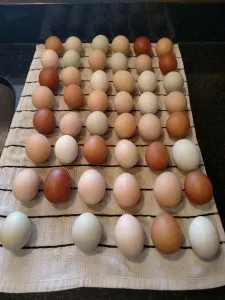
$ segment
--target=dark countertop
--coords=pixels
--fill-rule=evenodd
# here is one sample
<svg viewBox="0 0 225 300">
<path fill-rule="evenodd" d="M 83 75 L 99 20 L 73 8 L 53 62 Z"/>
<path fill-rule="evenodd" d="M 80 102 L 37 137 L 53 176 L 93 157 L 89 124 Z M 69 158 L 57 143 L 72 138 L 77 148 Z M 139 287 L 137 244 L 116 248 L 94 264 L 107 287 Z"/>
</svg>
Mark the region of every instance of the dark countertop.
<svg viewBox="0 0 225 300">
<path fill-rule="evenodd" d="M 225 142 L 225 47 L 225 43 L 181 43 L 180 47 L 187 76 L 192 110 L 196 128 L 197 136 L 208 174 L 213 183 L 215 198 L 222 221 L 225 228 Z M 32 299 L 52 299 L 56 300 L 61 299 L 113 299 L 145 299 L 158 300 L 171 299 L 175 300 L 182 299 L 188 300 L 196 297 L 198 300 L 205 299 L 224 299 L 225 291 L 225 287 L 204 291 L 172 292 L 122 290 L 83 288 L 74 290 L 40 294 L 28 294 L 24 295 L 12 294 L 0 294 L 0 300 L 13 299 L 19 300 Z M 30 44 L 12 45 L 1 44 L 0 53 L 1 76 L 8 78 L 15 87 L 18 97 L 25 81 L 29 66 L 32 60 L 35 46 Z"/>
</svg>

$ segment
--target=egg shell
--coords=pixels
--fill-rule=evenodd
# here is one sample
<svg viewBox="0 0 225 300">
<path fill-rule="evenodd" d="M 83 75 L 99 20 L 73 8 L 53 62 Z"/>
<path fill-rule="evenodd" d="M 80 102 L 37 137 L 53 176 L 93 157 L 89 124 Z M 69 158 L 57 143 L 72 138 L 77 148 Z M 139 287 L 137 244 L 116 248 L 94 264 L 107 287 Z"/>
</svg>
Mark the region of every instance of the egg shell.
<svg viewBox="0 0 225 300">
<path fill-rule="evenodd" d="M 207 218 L 203 216 L 198 216 L 192 220 L 191 224 L 190 224 L 188 232 L 189 240 L 193 250 L 198 257 L 204 260 L 210 260 L 214 258 L 218 252 L 220 246 L 218 233 L 212 222 Z"/>
<path fill-rule="evenodd" d="M 206 175 L 199 171 L 193 171 L 189 173 L 188 173 L 184 181 L 184 189 L 187 196 L 190 201 L 194 203 L 199 205 L 204 204 L 208 202 L 212 199 L 213 195 L 213 188 L 212 184 L 210 180 Z"/>
<path fill-rule="evenodd" d="M 93 38 L 92 43 L 92 45 L 93 49 L 97 49 L 102 50 L 106 55 L 108 52 L 110 47 L 109 45 L 109 41 L 107 37 L 103 35 L 97 35 L 97 36 Z"/>
<path fill-rule="evenodd" d="M 78 135 L 81 131 L 82 127 L 82 121 L 80 115 L 76 112 L 69 112 L 62 117 L 59 124 L 60 131 L 65 135 L 70 135 L 74 137 Z"/>
<path fill-rule="evenodd" d="M 131 95 L 127 92 L 125 91 L 121 91 L 117 93 L 114 99 L 114 106 L 118 113 L 127 113 L 131 111 L 133 107 L 133 99 Z"/>
<path fill-rule="evenodd" d="M 70 109 L 74 109 L 78 108 L 84 104 L 84 97 L 82 89 L 76 84 L 71 84 L 64 88 L 64 100 L 66 104 L 67 104 Z"/>
<path fill-rule="evenodd" d="M 2 225 L 1 232 L 1 242 L 4 248 L 5 248 L 13 252 L 17 251 L 26 245 L 29 240 L 31 236 L 31 232 L 32 230 L 30 221 L 26 215 L 19 211 L 15 211 L 10 214 L 7 217 L 4 221 Z"/>
<path fill-rule="evenodd" d="M 56 52 L 50 49 L 48 49 L 44 51 L 41 56 L 41 61 L 42 65 L 44 68 L 51 67 L 56 68 L 58 66 L 58 62 L 59 62 L 58 56 Z"/>
<path fill-rule="evenodd" d="M 119 35 L 115 37 L 112 41 L 111 47 L 112 47 L 113 52 L 120 52 L 126 55 L 130 52 L 130 44 L 128 39 L 123 35 Z"/>
<path fill-rule="evenodd" d="M 71 50 L 66 51 L 65 54 L 64 53 L 62 60 L 64 68 L 65 67 L 73 66 L 74 67 L 79 68 L 81 61 L 79 53 L 76 51 L 71 49 Z"/>
<path fill-rule="evenodd" d="M 110 66 L 112 69 L 112 70 L 114 73 L 120 70 L 127 70 L 128 68 L 128 61 L 127 57 L 122 53 L 119 52 L 115 53 L 111 56 L 110 61 Z"/>
<path fill-rule="evenodd" d="M 59 75 L 58 71 L 54 68 L 44 68 L 40 71 L 39 76 L 39 83 L 41 86 L 45 86 L 49 88 L 53 93 L 57 93 L 56 92 L 59 86 Z"/>
<path fill-rule="evenodd" d="M 72 230 L 72 235 L 75 245 L 82 251 L 86 253 L 88 253 L 94 250 L 97 246 L 101 239 L 102 233 L 102 226 L 100 222 L 96 216 L 91 213 L 83 213 L 76 219 L 73 225 Z"/>
<path fill-rule="evenodd" d="M 88 116 L 86 120 L 86 126 L 90 134 L 101 135 L 105 134 L 108 129 L 108 121 L 107 117 L 103 112 L 99 111 L 95 111 L 88 115 Z"/>
<path fill-rule="evenodd" d="M 64 68 L 61 72 L 61 79 L 64 85 L 67 86 L 71 84 L 75 84 L 80 85 L 81 81 L 81 77 L 80 72 L 78 69 L 72 66 L 68 66 L 70 67 Z"/>
<path fill-rule="evenodd" d="M 151 70 L 152 68 L 152 61 L 151 57 L 147 56 L 149 55 L 143 54 L 141 55 L 139 55 L 136 59 L 135 63 L 135 67 L 137 71 L 137 72 L 139 75 L 143 72 L 147 70 Z"/>
<path fill-rule="evenodd" d="M 173 217 L 171 214 L 167 213 L 162 213 L 156 217 L 153 221 L 151 227 L 151 237 L 155 246 L 157 250 L 163 254 L 172 254 L 176 252 L 180 247 L 183 239 L 181 230 L 177 221 Z"/>
<path fill-rule="evenodd" d="M 152 47 L 149 38 L 148 38 L 144 36 L 139 36 L 134 42 L 133 48 L 136 55 L 137 56 L 143 54 L 145 54 L 150 55 Z"/>
<path fill-rule="evenodd" d="M 165 55 L 174 53 L 173 52 L 173 44 L 171 40 L 167 38 L 162 38 L 157 42 L 156 47 L 156 52 L 159 57 Z"/>
<path fill-rule="evenodd" d="M 159 67 L 162 73 L 162 74 L 166 74 L 177 69 L 177 60 L 175 56 L 170 54 L 166 54 L 168 55 L 164 55 L 160 57 L 159 62 Z"/>
<path fill-rule="evenodd" d="M 108 78 L 106 73 L 105 72 L 101 70 L 96 70 L 91 76 L 90 83 L 93 90 L 102 90 L 106 92 L 108 90 L 109 84 Z"/>
<path fill-rule="evenodd" d="M 51 145 L 49 141 L 44 135 L 37 133 L 38 134 L 34 134 L 30 135 L 26 141 L 25 145 L 25 149 L 27 157 L 36 164 L 44 162 L 50 157 L 51 153 Z"/>
<path fill-rule="evenodd" d="M 158 108 L 158 103 L 157 96 L 151 92 L 145 92 L 141 94 L 138 100 L 138 107 L 140 110 L 142 114 L 153 113 L 153 114 L 157 112 Z"/>
<path fill-rule="evenodd" d="M 115 240 L 118 247 L 121 253 L 127 258 L 131 260 L 135 260 L 142 250 L 144 245 L 144 234 L 141 225 L 137 219 L 131 215 L 127 214 L 123 214 L 118 220 L 115 229 Z"/>
<path fill-rule="evenodd" d="M 153 114 L 144 114 L 140 119 L 138 123 L 138 128 L 139 132 L 143 139 L 150 141 L 154 141 L 158 139 L 160 136 L 162 132 L 162 130 L 160 120 L 158 117 Z"/>
<path fill-rule="evenodd" d="M 105 194 L 105 190 L 106 186 L 105 181 L 103 177 L 99 172 L 94 169 L 89 169 L 82 174 L 78 182 L 78 193 L 80 197 L 86 204 L 90 205 L 94 205 L 100 202 L 103 198 Z"/>
<path fill-rule="evenodd" d="M 105 53 L 102 51 L 97 49 L 92 51 L 88 59 L 88 62 L 90 66 L 93 71 L 99 70 L 103 70 L 105 67 L 107 58 L 106 57 Z"/>
<path fill-rule="evenodd" d="M 175 91 L 182 91 L 183 89 L 184 84 L 184 80 L 180 73 L 176 71 L 171 71 L 173 72 L 170 72 L 166 75 L 165 76 L 163 82 L 165 90 L 168 93 Z"/>
<path fill-rule="evenodd" d="M 138 85 L 141 92 L 148 92 L 146 91 L 153 92 L 156 88 L 157 86 L 157 82 L 155 74 L 151 71 L 148 70 L 141 73 L 138 78 Z"/>
<path fill-rule="evenodd" d="M 186 112 L 173 112 L 169 117 L 166 123 L 166 128 L 169 135 L 171 137 L 175 139 L 180 139 L 185 137 L 189 134 L 190 128 L 190 121 L 188 116 Z"/>
<path fill-rule="evenodd" d="M 55 130 L 56 122 L 53 112 L 48 109 L 43 108 L 36 111 L 33 117 L 33 124 L 36 130 L 40 133 L 47 135 L 51 133 Z"/>
<path fill-rule="evenodd" d="M 104 111 L 107 109 L 108 103 L 108 99 L 107 95 L 104 91 L 100 90 L 96 90 L 94 91 L 93 91 L 89 94 L 87 102 L 88 109 L 91 111 Z"/>
<path fill-rule="evenodd" d="M 170 93 L 169 93 L 166 98 L 165 102 L 165 106 L 168 112 L 168 113 L 172 114 L 171 113 L 179 111 L 183 111 L 186 110 L 187 106 L 187 102 L 186 98 L 183 93 L 182 93 L 178 91 L 174 91 Z"/>
<path fill-rule="evenodd" d="M 131 114 L 127 113 L 123 113 L 117 117 L 114 125 L 114 129 L 116 133 L 119 138 L 124 138 L 126 139 L 131 137 L 135 134 L 137 126 L 136 120 L 134 116 Z"/>
<path fill-rule="evenodd" d="M 43 108 L 50 109 L 53 107 L 54 103 L 54 96 L 52 92 L 48 87 L 44 86 L 39 86 L 35 88 L 32 94 L 32 103 L 35 108 L 39 109 Z"/>
<path fill-rule="evenodd" d="M 124 91 L 129 92 L 127 93 L 132 93 L 134 89 L 135 83 L 135 81 L 133 75 L 129 72 L 124 70 L 120 70 L 116 72 L 113 78 L 113 83 L 115 88 L 117 92 Z"/>
<path fill-rule="evenodd" d="M 91 164 L 95 164 L 97 165 L 103 163 L 107 155 L 107 146 L 105 140 L 101 137 L 97 135 L 92 135 L 94 136 L 89 137 L 87 141 L 84 144 L 83 150 L 83 154 L 86 160 Z"/>
<path fill-rule="evenodd" d="M 139 156 L 138 155 L 138 151 L 136 145 L 130 141 L 125 139 L 122 139 L 117 143 L 114 152 L 115 150 L 115 156 L 118 163 L 124 168 L 131 168 L 137 164 Z"/>
<path fill-rule="evenodd" d="M 55 167 L 50 170 L 46 177 L 44 181 L 44 194 L 46 198 L 48 201 L 56 204 L 59 203 L 66 201 L 69 197 L 71 193 L 71 178 L 67 170 L 63 168 L 59 167 Z"/>
<path fill-rule="evenodd" d="M 47 38 L 45 42 L 45 48 L 48 49 L 54 50 L 59 56 L 62 52 L 62 43 L 60 39 L 56 36 L 51 36 Z"/>
<path fill-rule="evenodd" d="M 77 37 L 76 36 L 72 36 L 68 38 L 67 39 L 65 43 L 64 47 L 66 51 L 71 50 L 73 50 L 79 53 L 83 52 L 82 51 L 82 44 L 81 40 Z"/>
<path fill-rule="evenodd" d="M 60 136 L 57 141 L 56 141 L 54 150 L 56 158 L 62 163 L 65 164 L 69 164 L 73 162 L 76 158 L 78 153 L 78 145 L 76 141 L 72 136 L 68 135 L 62 135 L 64 136 Z"/>
<path fill-rule="evenodd" d="M 157 171 L 161 171 L 166 169 L 169 163 L 169 153 L 167 147 L 162 143 L 158 141 L 151 143 L 146 149 L 145 156 L 146 162 L 149 168 L 150 167 L 152 170 Z"/>
</svg>

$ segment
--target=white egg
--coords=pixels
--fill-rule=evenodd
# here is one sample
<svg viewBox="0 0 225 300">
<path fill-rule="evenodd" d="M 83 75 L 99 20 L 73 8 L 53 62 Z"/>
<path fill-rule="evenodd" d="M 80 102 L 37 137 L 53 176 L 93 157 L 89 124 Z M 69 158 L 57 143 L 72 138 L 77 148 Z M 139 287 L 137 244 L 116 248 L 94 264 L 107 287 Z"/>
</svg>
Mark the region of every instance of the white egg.
<svg viewBox="0 0 225 300">
<path fill-rule="evenodd" d="M 94 169 L 89 169 L 82 174 L 78 182 L 78 193 L 80 197 L 86 204 L 90 205 L 94 205 L 98 203 L 103 199 L 105 192 L 106 185 L 103 177 L 99 172 Z"/>
<path fill-rule="evenodd" d="M 78 52 L 79 53 L 83 52 L 82 51 L 82 44 L 81 40 L 77 37 L 76 36 L 72 36 L 68 38 L 65 43 L 64 47 L 66 51 L 70 50 L 74 50 Z"/>
<path fill-rule="evenodd" d="M 14 211 L 13 213 L 9 214 L 3 223 L 1 229 L 1 242 L 4 248 L 5 248 L 14 252 L 17 251 L 26 245 L 31 236 L 31 223 L 26 215 L 19 211 Z"/>
<path fill-rule="evenodd" d="M 63 66 L 66 67 L 72 66 L 78 68 L 80 65 L 81 59 L 80 61 L 80 56 L 78 52 L 73 50 L 68 50 L 64 55 L 62 60 L 63 62 Z"/>
<path fill-rule="evenodd" d="M 180 73 L 176 71 L 171 71 L 173 72 L 170 72 L 166 75 L 165 75 L 163 83 L 164 83 L 164 87 L 166 92 L 169 93 L 175 91 L 182 91 L 184 83 L 184 80 Z"/>
<path fill-rule="evenodd" d="M 127 168 L 132 168 L 137 163 L 138 159 L 138 153 L 136 145 L 130 141 L 126 139 L 122 139 L 116 144 L 115 151 L 115 156 L 117 161 L 122 167 Z"/>
<path fill-rule="evenodd" d="M 56 67 L 58 66 L 58 62 L 59 60 L 58 56 L 56 52 L 50 49 L 46 49 L 43 53 L 41 57 L 41 61 L 42 65 L 44 68 L 49 67 L 57 68 Z"/>
<path fill-rule="evenodd" d="M 110 67 L 111 67 L 113 72 L 117 72 L 119 70 L 127 70 L 128 66 L 128 61 L 127 57 L 122 53 L 119 52 L 115 53 L 111 56 L 110 63 Z"/>
<path fill-rule="evenodd" d="M 108 90 L 109 84 L 107 75 L 104 71 L 100 70 L 96 70 L 91 76 L 90 83 L 93 90 L 102 90 L 106 92 Z"/>
<path fill-rule="evenodd" d="M 176 141 L 172 149 L 172 156 L 175 163 L 180 170 L 186 172 L 197 169 L 200 163 L 200 152 L 197 146 L 191 141 L 187 139 L 182 139 L 177 141 Z"/>
<path fill-rule="evenodd" d="M 102 50 L 106 55 L 109 50 L 109 41 L 107 37 L 103 35 L 97 35 L 92 41 L 92 45 L 93 49 L 97 49 Z"/>
<path fill-rule="evenodd" d="M 103 112 L 99 111 L 95 111 L 88 115 L 86 122 L 86 126 L 90 134 L 102 135 L 105 134 L 108 129 L 108 121 L 107 117 Z"/>
<path fill-rule="evenodd" d="M 140 253 L 143 248 L 144 244 L 144 233 L 140 223 L 139 222 L 134 216 L 127 214 L 123 214 L 118 220 L 115 229 L 115 240 L 118 247 L 122 254 L 127 258 L 132 260 L 136 258 Z"/>
<path fill-rule="evenodd" d="M 145 92 L 141 94 L 138 100 L 138 106 L 142 114 L 150 113 L 156 113 L 158 109 L 158 105 L 157 96 L 151 92 Z"/>
<path fill-rule="evenodd" d="M 219 238 L 217 230 L 209 219 L 203 216 L 200 216 L 193 219 L 189 227 L 189 231 L 188 233 L 190 242 L 193 250 L 201 259 L 205 260 L 209 260 L 213 258 L 218 253 L 219 247 Z"/>
<path fill-rule="evenodd" d="M 57 158 L 61 163 L 68 164 L 72 162 L 76 159 L 78 152 L 78 145 L 76 141 L 72 136 L 68 135 L 64 135 L 60 137 L 59 138 L 55 144 L 55 154 Z"/>
<path fill-rule="evenodd" d="M 102 234 L 102 226 L 100 222 L 96 216 L 94 214 L 90 213 L 83 213 L 76 219 L 73 225 L 72 230 L 72 236 L 75 244 L 81 251 L 86 252 L 90 252 L 94 250 L 100 242 Z"/>
<path fill-rule="evenodd" d="M 150 141 L 154 141 L 158 139 L 160 136 L 162 132 L 161 123 L 159 118 L 153 114 L 144 114 L 140 119 L 138 124 L 138 128 L 139 132 L 143 139 Z"/>
<path fill-rule="evenodd" d="M 156 77 L 154 73 L 152 71 L 148 70 L 146 70 L 139 75 L 138 80 L 138 85 L 141 92 L 145 92 L 147 91 L 152 92 L 156 89 L 157 83 Z"/>
</svg>

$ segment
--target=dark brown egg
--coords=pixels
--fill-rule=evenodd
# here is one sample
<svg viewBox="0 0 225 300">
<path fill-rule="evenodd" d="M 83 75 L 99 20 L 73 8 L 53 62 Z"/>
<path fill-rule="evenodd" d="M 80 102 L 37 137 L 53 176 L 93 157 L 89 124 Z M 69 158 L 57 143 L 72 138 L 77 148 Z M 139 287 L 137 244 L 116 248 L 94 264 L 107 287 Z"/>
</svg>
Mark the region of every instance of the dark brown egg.
<svg viewBox="0 0 225 300">
<path fill-rule="evenodd" d="M 199 171 L 192 171 L 185 177 L 184 184 L 184 189 L 187 196 L 190 201 L 194 203 L 199 205 L 204 204 L 210 201 L 213 196 L 213 189 L 212 184 L 210 180 L 206 175 Z"/>
<path fill-rule="evenodd" d="M 173 112 L 169 117 L 166 124 L 166 128 L 168 133 L 170 137 L 177 139 L 180 139 L 185 137 L 188 135 L 190 128 L 190 123 L 189 118 L 186 112 Z"/>
<path fill-rule="evenodd" d="M 70 109 L 75 109 L 83 105 L 84 101 L 84 97 L 82 89 L 76 84 L 71 84 L 66 87 L 65 86 L 64 93 L 64 100 L 66 104 L 67 104 Z"/>
<path fill-rule="evenodd" d="M 133 48 L 136 55 L 137 56 L 143 54 L 145 54 L 150 55 L 151 49 L 152 48 L 150 40 L 146 37 L 145 36 L 141 36 L 137 38 L 134 43 Z"/>
<path fill-rule="evenodd" d="M 166 74 L 177 69 L 177 60 L 175 56 L 169 54 L 167 55 L 161 56 L 159 60 L 159 67 L 162 73 L 165 74 Z"/>
<path fill-rule="evenodd" d="M 54 50 L 59 56 L 62 52 L 62 43 L 60 39 L 56 36 L 51 36 L 47 38 L 45 42 L 45 48 L 48 49 Z"/>
<path fill-rule="evenodd" d="M 54 94 L 57 90 L 59 85 L 59 76 L 58 71 L 54 68 L 45 68 L 43 69 L 42 69 L 39 75 L 39 83 L 41 86 L 45 86 L 49 88 Z"/>
<path fill-rule="evenodd" d="M 83 150 L 85 159 L 91 164 L 100 164 L 105 160 L 107 153 L 107 146 L 105 140 L 101 137 L 97 135 L 92 135 L 84 144 L 84 148 Z"/>
<path fill-rule="evenodd" d="M 54 203 L 58 203 L 66 201 L 70 195 L 71 191 L 71 178 L 69 174 L 66 169 L 60 167 L 56 167 L 51 170 L 47 175 L 44 182 L 44 194 L 48 201 Z"/>
<path fill-rule="evenodd" d="M 151 143 L 146 149 L 145 156 L 146 162 L 148 166 L 149 167 L 153 170 L 157 171 L 164 170 L 166 169 L 169 163 L 169 153 L 165 145 L 158 141 Z"/>
<path fill-rule="evenodd" d="M 56 121 L 53 112 L 48 109 L 43 108 L 36 111 L 33 118 L 33 124 L 36 130 L 41 133 L 44 134 L 48 134 L 52 133 L 55 129 Z"/>
</svg>

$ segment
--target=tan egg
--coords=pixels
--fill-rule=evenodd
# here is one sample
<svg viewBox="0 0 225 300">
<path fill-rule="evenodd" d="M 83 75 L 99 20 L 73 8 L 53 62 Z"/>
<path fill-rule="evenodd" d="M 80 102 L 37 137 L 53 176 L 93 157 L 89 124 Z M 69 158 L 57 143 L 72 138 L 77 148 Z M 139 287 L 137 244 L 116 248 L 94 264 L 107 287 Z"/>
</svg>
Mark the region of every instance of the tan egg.
<svg viewBox="0 0 225 300">
<path fill-rule="evenodd" d="M 80 85 L 81 79 L 80 71 L 76 68 L 71 66 L 68 67 L 63 69 L 61 73 L 61 79 L 64 85 L 67 86 L 71 84 L 75 84 Z"/>
<path fill-rule="evenodd" d="M 116 159 L 120 166 L 121 166 L 124 168 L 132 168 L 138 162 L 139 154 L 138 156 L 138 151 L 136 145 L 129 140 L 125 139 L 123 139 L 118 142 L 117 143 L 114 152 Z"/>
<path fill-rule="evenodd" d="M 152 60 L 150 56 L 145 54 L 143 54 L 139 55 L 136 59 L 135 63 L 135 67 L 136 69 L 138 74 L 140 74 L 145 71 L 147 70 L 151 70 L 152 68 Z"/>
<path fill-rule="evenodd" d="M 108 129 L 108 119 L 106 115 L 103 112 L 99 111 L 93 111 L 95 112 L 90 113 L 87 118 L 86 121 L 86 127 L 90 134 L 95 135 L 104 135 Z"/>
<path fill-rule="evenodd" d="M 133 106 L 133 99 L 131 95 L 127 92 L 123 91 L 119 91 L 121 92 L 117 93 L 114 99 L 114 106 L 118 113 L 122 113 L 129 112 L 132 110 Z"/>
<path fill-rule="evenodd" d="M 119 138 L 129 138 L 133 136 L 135 134 L 137 125 L 135 117 L 131 114 L 127 113 L 122 113 L 122 114 L 118 116 L 115 122 L 114 127 L 116 133 Z"/>
<path fill-rule="evenodd" d="M 173 112 L 169 117 L 166 124 L 166 128 L 169 135 L 171 137 L 174 139 L 179 139 L 183 138 L 187 136 L 190 130 L 190 121 L 188 116 L 186 112 Z"/>
<path fill-rule="evenodd" d="M 143 139 L 150 141 L 153 141 L 157 140 L 160 136 L 162 132 L 161 124 L 160 119 L 153 114 L 144 114 L 140 119 L 138 125 L 139 132 Z"/>
<path fill-rule="evenodd" d="M 27 157 L 35 163 L 41 163 L 45 161 L 50 157 L 51 151 L 51 145 L 49 141 L 44 135 L 40 134 L 33 134 L 27 138 L 25 145 L 25 149 Z"/>
<path fill-rule="evenodd" d="M 113 79 L 114 86 L 117 92 L 122 91 L 126 91 L 130 93 L 134 90 L 135 85 L 135 81 L 133 75 L 129 72 L 124 70 L 120 70 L 116 72 Z"/>
<path fill-rule="evenodd" d="M 65 43 L 65 51 L 74 50 L 78 52 L 79 53 L 83 52 L 82 51 L 82 44 L 81 40 L 77 37 L 76 36 L 72 36 L 68 38 Z"/>
<path fill-rule="evenodd" d="M 103 70 L 105 68 L 106 62 L 106 56 L 104 52 L 100 50 L 97 49 L 92 51 L 88 59 L 88 62 L 90 66 L 93 71 L 99 70 Z"/>
<path fill-rule="evenodd" d="M 59 60 L 58 56 L 56 52 L 50 49 L 47 49 L 42 53 L 41 58 L 41 62 L 43 67 L 45 68 L 49 67 L 56 68 L 58 66 L 58 62 Z"/>
<path fill-rule="evenodd" d="M 59 56 L 62 52 L 62 43 L 60 39 L 56 36 L 51 36 L 47 38 L 45 42 L 45 47 L 46 49 L 50 49 L 54 50 Z"/>
<path fill-rule="evenodd" d="M 183 93 L 182 93 L 178 91 L 173 91 L 166 97 L 165 104 L 167 110 L 170 114 L 174 112 L 182 111 L 186 110 L 187 106 L 187 102 L 186 98 Z"/>
<path fill-rule="evenodd" d="M 62 117 L 60 121 L 59 126 L 61 133 L 65 134 L 66 135 L 70 135 L 74 137 L 78 135 L 80 132 L 82 128 L 82 121 L 80 115 L 76 112 L 69 112 Z"/>
<path fill-rule="evenodd" d="M 173 44 L 171 40 L 167 38 L 162 38 L 157 42 L 156 47 L 156 52 L 159 57 L 165 55 L 174 53 L 173 52 Z"/>
<path fill-rule="evenodd" d="M 82 89 L 76 84 L 70 84 L 69 86 L 65 87 L 64 92 L 64 100 L 66 104 L 67 104 L 70 109 L 76 109 L 84 104 L 84 97 Z"/>
<path fill-rule="evenodd" d="M 87 104 L 89 110 L 92 111 L 105 111 L 107 108 L 108 104 L 108 100 L 107 95 L 104 91 L 100 90 L 93 90 L 88 97 Z"/>
<path fill-rule="evenodd" d="M 53 107 L 54 103 L 54 96 L 52 92 L 48 87 L 44 86 L 39 86 L 35 88 L 32 94 L 32 104 L 33 104 L 35 108 L 39 109 L 43 108 L 50 109 Z"/>
<path fill-rule="evenodd" d="M 119 35 L 117 36 L 113 39 L 111 47 L 112 47 L 113 52 L 120 52 L 125 54 L 126 56 L 129 53 L 130 49 L 130 45 L 129 41 L 126 37 L 122 35 Z"/>
</svg>

